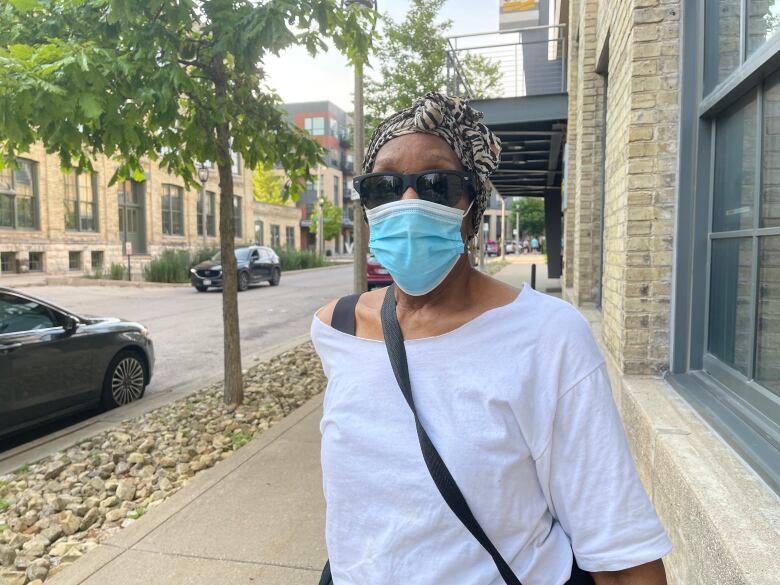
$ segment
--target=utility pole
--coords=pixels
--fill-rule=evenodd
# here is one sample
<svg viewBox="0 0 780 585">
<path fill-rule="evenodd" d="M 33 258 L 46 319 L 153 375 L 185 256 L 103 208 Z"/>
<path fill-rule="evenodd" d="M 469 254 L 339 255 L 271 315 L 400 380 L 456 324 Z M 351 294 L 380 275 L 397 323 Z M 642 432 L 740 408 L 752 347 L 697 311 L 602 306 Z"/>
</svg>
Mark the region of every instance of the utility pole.
<svg viewBox="0 0 780 585">
<path fill-rule="evenodd" d="M 506 198 L 502 196 L 501 199 L 501 230 L 500 247 L 501 245 L 500 254 L 501 260 L 505 260 L 505 245 L 506 239 L 505 235 L 506 231 Z"/>
<path fill-rule="evenodd" d="M 317 222 L 316 245 L 317 252 L 320 256 L 324 256 L 324 237 L 323 230 L 324 226 L 323 215 L 322 175 L 319 166 L 317 169 L 318 176 L 317 177 Z"/>
<path fill-rule="evenodd" d="M 355 193 L 353 189 L 354 226 L 354 293 L 358 294 L 367 291 L 368 227 L 364 220 L 362 207 L 359 198 L 354 199 Z M 356 168 L 355 174 L 362 173 L 364 154 L 364 126 L 363 103 L 363 65 L 360 61 L 355 66 L 354 117 L 354 157 Z"/>
</svg>

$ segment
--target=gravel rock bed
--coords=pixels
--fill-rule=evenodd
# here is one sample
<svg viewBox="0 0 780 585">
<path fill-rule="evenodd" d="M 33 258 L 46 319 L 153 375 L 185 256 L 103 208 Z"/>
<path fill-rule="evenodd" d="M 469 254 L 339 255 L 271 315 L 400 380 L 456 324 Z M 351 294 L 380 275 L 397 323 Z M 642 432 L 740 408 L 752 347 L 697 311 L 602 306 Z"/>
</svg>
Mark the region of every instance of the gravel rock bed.
<svg viewBox="0 0 780 585">
<path fill-rule="evenodd" d="M 217 384 L 83 441 L 66 450 L 0 477 L 0 585 L 38 585 L 82 556 L 110 534 L 129 525 L 177 491 L 199 472 L 223 460 L 325 388 L 326 380 L 312 345 L 308 343 L 244 370 L 245 400 L 233 413 L 226 412 L 222 397 L 222 384 Z"/>
</svg>

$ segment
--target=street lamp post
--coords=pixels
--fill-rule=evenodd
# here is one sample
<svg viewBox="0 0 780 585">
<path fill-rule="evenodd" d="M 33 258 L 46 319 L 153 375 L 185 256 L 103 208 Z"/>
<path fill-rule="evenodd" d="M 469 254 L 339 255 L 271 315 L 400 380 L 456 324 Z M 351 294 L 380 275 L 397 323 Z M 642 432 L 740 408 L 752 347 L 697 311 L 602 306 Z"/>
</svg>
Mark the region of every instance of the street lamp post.
<svg viewBox="0 0 780 585">
<path fill-rule="evenodd" d="M 355 197 L 353 192 L 354 228 L 354 293 L 361 293 L 367 291 L 367 267 L 368 239 L 367 226 L 363 217 L 363 212 L 359 198 Z M 354 137 L 355 165 L 358 170 L 363 168 L 364 147 L 363 81 L 363 63 L 358 60 L 355 64 L 354 105 Z M 377 0 L 344 0 L 344 6 L 348 8 L 355 3 L 377 11 Z"/>
<path fill-rule="evenodd" d="M 197 170 L 198 178 L 200 181 L 202 186 L 201 195 L 201 224 L 203 239 L 203 246 L 206 247 L 207 239 L 207 227 L 206 200 L 205 185 L 209 177 L 209 169 L 202 162 Z"/>
</svg>

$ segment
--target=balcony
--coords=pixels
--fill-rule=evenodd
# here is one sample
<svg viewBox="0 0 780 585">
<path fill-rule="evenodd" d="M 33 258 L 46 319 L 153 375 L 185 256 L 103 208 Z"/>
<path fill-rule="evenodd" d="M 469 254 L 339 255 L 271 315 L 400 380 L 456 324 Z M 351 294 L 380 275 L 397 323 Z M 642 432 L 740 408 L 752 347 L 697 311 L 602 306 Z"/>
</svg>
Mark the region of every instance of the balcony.
<svg viewBox="0 0 780 585">
<path fill-rule="evenodd" d="M 447 92 L 451 95 L 461 95 L 472 99 L 507 98 L 566 93 L 566 25 L 558 25 L 531 27 L 509 32 L 496 32 L 480 33 L 450 37 L 446 66 Z M 497 91 L 483 96 L 475 80 L 470 80 L 464 64 L 470 57 L 479 57 L 497 65 L 501 73 L 501 83 Z"/>
</svg>

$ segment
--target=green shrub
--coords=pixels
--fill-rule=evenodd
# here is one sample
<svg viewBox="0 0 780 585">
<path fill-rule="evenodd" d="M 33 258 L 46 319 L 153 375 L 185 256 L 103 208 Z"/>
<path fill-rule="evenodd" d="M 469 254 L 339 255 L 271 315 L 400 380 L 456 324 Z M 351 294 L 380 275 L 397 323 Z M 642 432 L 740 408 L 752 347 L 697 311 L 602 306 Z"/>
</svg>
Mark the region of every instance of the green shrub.
<svg viewBox="0 0 780 585">
<path fill-rule="evenodd" d="M 191 259 L 191 268 L 197 264 L 206 260 L 209 260 L 216 254 L 220 251 L 220 247 L 204 247 L 195 250 L 192 254 Z"/>
<path fill-rule="evenodd" d="M 330 261 L 312 251 L 305 250 L 301 251 L 283 248 L 276 248 L 275 251 L 280 259 L 281 266 L 283 271 L 310 268 L 323 267 L 331 264 Z"/>
<path fill-rule="evenodd" d="M 189 281 L 189 270 L 191 266 L 190 255 L 189 250 L 166 249 L 161 252 L 162 253 L 144 266 L 143 271 L 144 280 L 148 282 L 175 283 L 183 283 Z"/>
<path fill-rule="evenodd" d="M 126 266 L 121 263 L 111 263 L 109 272 L 108 277 L 112 280 L 124 280 L 126 277 Z"/>
</svg>

